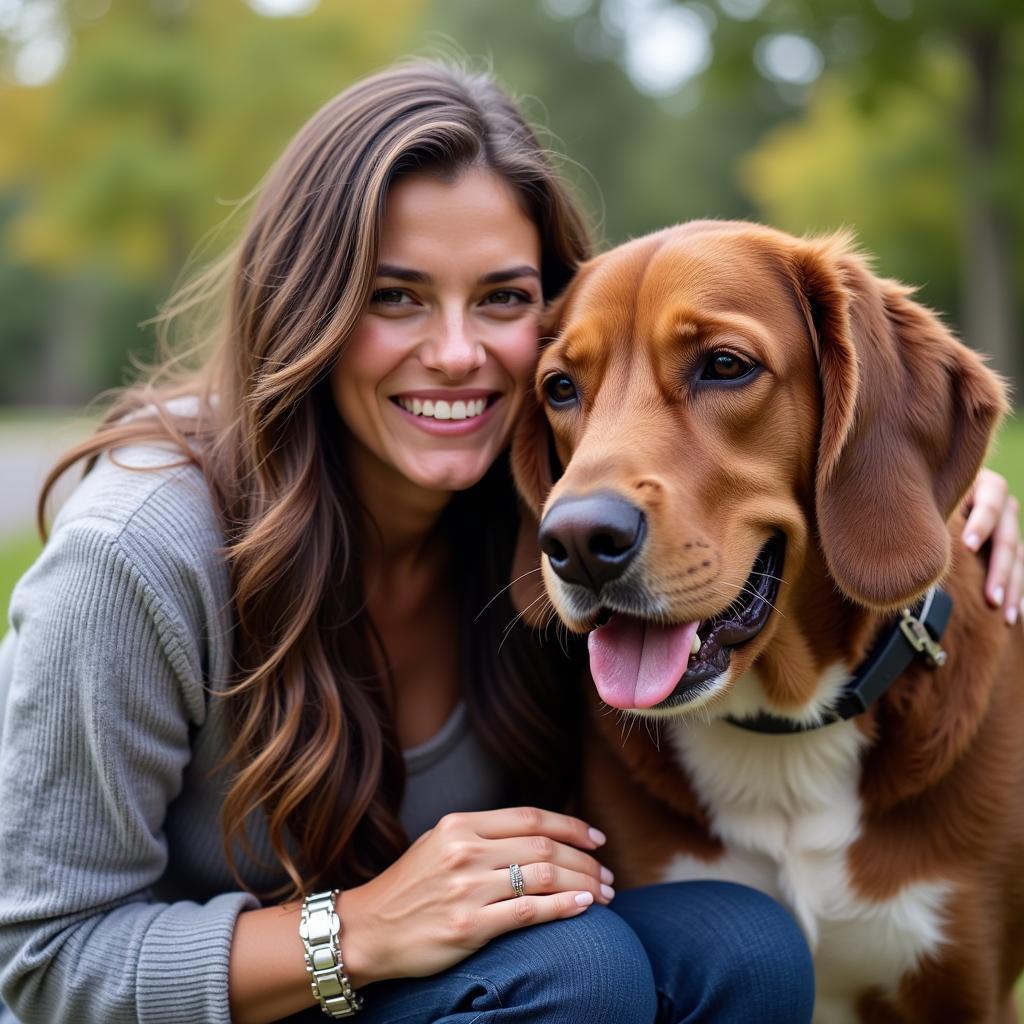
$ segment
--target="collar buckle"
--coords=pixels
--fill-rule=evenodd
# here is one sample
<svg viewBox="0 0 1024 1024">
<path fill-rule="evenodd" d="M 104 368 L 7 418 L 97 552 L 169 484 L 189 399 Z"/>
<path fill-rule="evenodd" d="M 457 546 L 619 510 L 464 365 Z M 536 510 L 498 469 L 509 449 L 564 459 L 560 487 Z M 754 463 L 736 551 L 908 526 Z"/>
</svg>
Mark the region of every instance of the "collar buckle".
<svg viewBox="0 0 1024 1024">
<path fill-rule="evenodd" d="M 916 652 L 925 656 L 929 664 L 935 668 L 943 667 L 947 659 L 947 654 L 938 642 L 931 635 L 923 623 L 913 615 L 909 608 L 904 608 L 899 623 L 899 628 L 907 640 Z"/>
</svg>

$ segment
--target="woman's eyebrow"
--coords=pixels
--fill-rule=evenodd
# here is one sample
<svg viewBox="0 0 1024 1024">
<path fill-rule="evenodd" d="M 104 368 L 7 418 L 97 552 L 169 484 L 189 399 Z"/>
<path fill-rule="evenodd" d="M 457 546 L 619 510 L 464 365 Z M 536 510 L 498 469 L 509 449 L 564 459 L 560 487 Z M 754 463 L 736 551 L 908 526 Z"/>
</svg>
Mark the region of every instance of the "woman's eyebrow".
<svg viewBox="0 0 1024 1024">
<path fill-rule="evenodd" d="M 432 282 L 431 276 L 421 271 L 411 269 L 389 264 L 380 264 L 377 269 L 376 276 L 381 277 L 389 277 L 416 283 L 421 283 L 428 284 Z"/>
<path fill-rule="evenodd" d="M 391 264 L 380 264 L 377 269 L 377 276 L 393 278 L 413 283 L 428 284 L 433 283 L 433 278 L 425 272 Z M 539 279 L 540 275 L 537 269 L 529 265 L 521 265 L 492 272 L 482 276 L 479 280 L 478 284 L 491 284 L 500 283 L 524 277 Z"/>
<path fill-rule="evenodd" d="M 478 283 L 483 284 L 493 284 L 524 277 L 540 278 L 539 270 L 526 264 L 514 267 L 489 273 L 481 277 Z"/>
</svg>

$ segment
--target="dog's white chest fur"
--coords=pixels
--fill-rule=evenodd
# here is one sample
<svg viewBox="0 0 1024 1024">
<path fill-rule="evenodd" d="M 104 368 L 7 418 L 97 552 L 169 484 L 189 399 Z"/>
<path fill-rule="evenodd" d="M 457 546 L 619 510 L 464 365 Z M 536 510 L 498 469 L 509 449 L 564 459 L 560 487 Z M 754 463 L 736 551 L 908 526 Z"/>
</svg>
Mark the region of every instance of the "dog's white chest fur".
<svg viewBox="0 0 1024 1024">
<path fill-rule="evenodd" d="M 864 738 L 851 721 L 794 735 L 765 735 L 743 730 L 722 721 L 686 722 L 675 719 L 669 729 L 676 752 L 709 813 L 712 830 L 724 843 L 726 855 L 711 864 L 680 854 L 669 866 L 665 879 L 720 878 L 747 884 L 770 894 L 790 908 L 801 925 L 814 953 L 817 989 L 815 1021 L 825 1024 L 855 1021 L 854 1007 L 857 994 L 870 985 L 891 990 L 901 975 L 942 944 L 943 908 L 951 887 L 944 881 L 917 882 L 904 887 L 896 897 L 878 901 L 867 899 L 852 889 L 847 864 L 847 850 L 860 834 L 859 760 Z M 730 711 L 748 710 L 750 700 L 763 706 L 757 675 L 748 673 L 732 687 Z M 826 701 L 845 673 L 838 669 L 822 680 L 821 698 Z"/>
</svg>

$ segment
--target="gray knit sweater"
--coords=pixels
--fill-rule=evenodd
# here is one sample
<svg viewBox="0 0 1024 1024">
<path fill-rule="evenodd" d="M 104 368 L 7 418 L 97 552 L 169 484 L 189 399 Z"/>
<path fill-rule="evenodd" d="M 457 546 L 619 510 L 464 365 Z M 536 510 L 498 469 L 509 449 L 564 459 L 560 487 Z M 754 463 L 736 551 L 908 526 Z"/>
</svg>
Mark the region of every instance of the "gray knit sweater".
<svg viewBox="0 0 1024 1024">
<path fill-rule="evenodd" d="M 44 551 L 13 592 L 9 633 L 0 657 L 0 708 L 7 704 L 0 734 L 0 996 L 0 1021 L 51 1022 L 228 1022 L 227 966 L 237 913 L 261 905 L 234 882 L 225 860 L 218 817 L 226 787 L 224 773 L 209 774 L 226 750 L 222 702 L 214 695 L 229 671 L 231 619 L 228 572 L 218 549 L 223 544 L 202 475 L 194 466 L 138 472 L 118 468 L 104 455 L 64 505 Z M 473 779 L 473 791 L 445 793 L 454 808 L 495 807 L 501 783 L 475 747 L 462 742 L 457 777 Z M 258 892 L 285 881 L 280 870 L 249 860 L 239 849 L 236 859 L 245 883 Z M 165 466 L 176 457 L 147 446 L 119 450 L 117 459 L 133 466 Z M 263 821 L 253 818 L 249 830 L 257 856 L 273 864 Z M 453 725 L 447 729 L 446 757 L 453 757 Z"/>
</svg>

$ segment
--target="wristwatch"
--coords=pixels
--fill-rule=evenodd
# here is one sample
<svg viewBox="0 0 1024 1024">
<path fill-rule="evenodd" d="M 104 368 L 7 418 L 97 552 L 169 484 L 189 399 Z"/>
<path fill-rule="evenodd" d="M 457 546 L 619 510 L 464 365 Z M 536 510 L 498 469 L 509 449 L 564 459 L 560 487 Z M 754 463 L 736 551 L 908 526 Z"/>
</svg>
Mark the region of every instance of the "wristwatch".
<svg viewBox="0 0 1024 1024">
<path fill-rule="evenodd" d="M 353 1017 L 363 1006 L 362 998 L 355 992 L 344 970 L 339 941 L 341 922 L 336 910 L 336 900 L 340 890 L 335 890 L 309 895 L 303 901 L 300 918 L 299 934 L 303 942 L 305 962 L 313 994 L 324 1013 L 333 1018 Z"/>
</svg>

